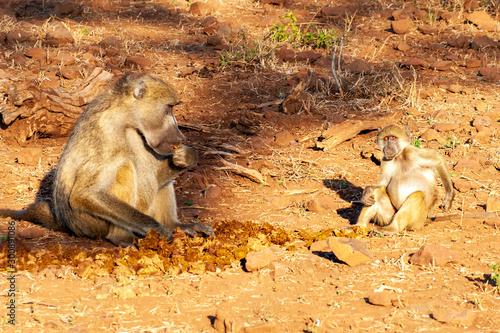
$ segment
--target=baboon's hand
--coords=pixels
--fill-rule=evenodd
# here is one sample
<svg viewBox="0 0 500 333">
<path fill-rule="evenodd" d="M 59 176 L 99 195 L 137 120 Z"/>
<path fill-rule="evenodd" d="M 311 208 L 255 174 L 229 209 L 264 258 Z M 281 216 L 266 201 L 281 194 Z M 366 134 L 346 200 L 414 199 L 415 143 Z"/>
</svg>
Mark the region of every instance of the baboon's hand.
<svg viewBox="0 0 500 333">
<path fill-rule="evenodd" d="M 178 226 L 183 232 L 192 237 L 203 236 L 210 237 L 214 237 L 216 236 L 213 230 L 210 226 L 203 225 L 196 223 L 191 223 L 189 224 L 181 224 Z"/>
<path fill-rule="evenodd" d="M 374 192 L 376 189 L 380 187 L 381 186 L 368 186 L 364 189 L 363 193 L 363 197 L 362 195 L 361 202 L 366 206 L 371 206 L 375 203 L 375 199 Z"/>
<path fill-rule="evenodd" d="M 197 151 L 193 148 L 186 146 L 182 145 L 181 147 L 173 151 L 173 158 L 172 160 L 174 165 L 180 168 L 188 168 L 193 166 L 197 164 L 198 160 L 198 158 Z"/>
<path fill-rule="evenodd" d="M 451 206 L 451 201 L 452 203 L 454 196 L 455 198 L 455 191 L 453 191 L 453 193 L 449 195 L 446 195 L 446 196 L 443 201 L 443 210 L 446 212 L 450 210 Z"/>
</svg>

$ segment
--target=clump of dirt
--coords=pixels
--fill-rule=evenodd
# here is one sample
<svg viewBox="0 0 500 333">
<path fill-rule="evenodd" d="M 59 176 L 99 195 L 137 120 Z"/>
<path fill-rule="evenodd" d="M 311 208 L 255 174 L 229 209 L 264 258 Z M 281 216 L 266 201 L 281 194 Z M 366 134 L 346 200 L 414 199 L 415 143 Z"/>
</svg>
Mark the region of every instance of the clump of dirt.
<svg viewBox="0 0 500 333">
<path fill-rule="evenodd" d="M 312 232 L 307 229 L 291 231 L 276 227 L 266 223 L 261 225 L 253 222 L 225 221 L 217 221 L 213 227 L 218 237 L 212 238 L 191 238 L 178 229 L 174 235 L 173 242 L 160 237 L 158 232 L 153 230 L 148 233 L 147 237 L 138 241 L 137 247 L 91 250 L 75 246 L 63 248 L 60 244 L 50 246 L 45 249 L 37 249 L 19 241 L 16 248 L 17 262 L 17 270 L 21 271 L 40 272 L 47 268 L 72 267 L 77 275 L 83 278 L 93 278 L 101 276 L 118 275 L 124 276 L 175 275 L 185 272 L 196 274 L 202 274 L 208 271 L 214 272 L 225 268 L 245 258 L 248 252 L 257 251 L 270 246 L 277 245 L 292 251 L 298 248 L 309 247 L 313 242 L 326 239 L 333 236 L 357 238 L 368 236 L 367 229 L 355 227 L 351 230 L 341 229 L 328 229 Z M 0 263 L 7 263 L 7 242 L 3 242 L 1 246 Z"/>
</svg>

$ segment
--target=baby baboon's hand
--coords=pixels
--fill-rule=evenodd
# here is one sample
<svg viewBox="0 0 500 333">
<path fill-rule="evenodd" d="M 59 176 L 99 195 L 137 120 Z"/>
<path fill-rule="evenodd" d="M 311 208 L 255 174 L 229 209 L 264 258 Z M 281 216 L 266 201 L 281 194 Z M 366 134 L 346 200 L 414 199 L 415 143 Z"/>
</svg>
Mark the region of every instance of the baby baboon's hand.
<svg viewBox="0 0 500 333">
<path fill-rule="evenodd" d="M 361 202 L 366 206 L 372 206 L 375 202 L 374 190 L 375 190 L 380 187 L 378 186 L 368 186 L 364 189 L 363 193 L 363 197 L 362 195 Z"/>
<path fill-rule="evenodd" d="M 199 223 L 191 223 L 189 224 L 181 224 L 178 226 L 183 232 L 192 237 L 202 236 L 209 237 L 214 237 L 216 236 L 213 230 L 210 226 L 198 224 Z"/>
<path fill-rule="evenodd" d="M 192 167 L 196 165 L 198 161 L 198 158 L 197 151 L 193 148 L 183 145 L 173 151 L 173 164 L 178 167 L 181 168 L 187 168 Z"/>
</svg>

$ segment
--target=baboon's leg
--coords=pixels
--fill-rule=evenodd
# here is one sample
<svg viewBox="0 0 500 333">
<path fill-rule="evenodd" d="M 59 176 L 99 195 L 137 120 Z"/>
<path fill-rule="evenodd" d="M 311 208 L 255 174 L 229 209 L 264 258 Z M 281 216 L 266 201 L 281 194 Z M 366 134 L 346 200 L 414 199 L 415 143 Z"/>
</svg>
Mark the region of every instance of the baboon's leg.
<svg viewBox="0 0 500 333">
<path fill-rule="evenodd" d="M 381 229 L 386 231 L 398 233 L 406 229 L 411 230 L 418 230 L 423 227 L 428 214 L 428 208 L 425 199 L 425 194 L 421 191 L 415 191 L 405 201 L 401 207 L 396 213 L 391 223 L 387 226 Z"/>
<path fill-rule="evenodd" d="M 375 223 L 381 226 L 384 226 L 389 224 L 395 213 L 395 210 L 391 202 L 389 197 L 386 192 L 384 187 L 374 188 L 371 194 L 375 202 L 373 205 L 364 207 L 361 212 L 356 225 L 366 227 L 372 219 Z"/>
</svg>

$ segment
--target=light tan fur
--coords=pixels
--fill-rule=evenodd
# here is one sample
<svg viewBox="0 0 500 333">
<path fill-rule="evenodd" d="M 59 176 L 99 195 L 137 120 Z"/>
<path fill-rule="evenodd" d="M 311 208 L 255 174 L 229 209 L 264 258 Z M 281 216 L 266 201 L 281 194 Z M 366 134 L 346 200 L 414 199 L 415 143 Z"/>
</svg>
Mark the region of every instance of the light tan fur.
<svg viewBox="0 0 500 333">
<path fill-rule="evenodd" d="M 179 101 L 173 89 L 162 81 L 146 74 L 127 73 L 112 87 L 91 103 L 76 124 L 58 163 L 53 186 L 52 208 L 45 202 L 37 202 L 24 211 L 0 210 L 0 216 L 40 222 L 50 227 L 61 229 L 79 236 L 94 238 L 105 238 L 117 245 L 131 245 L 137 237 L 144 237 L 149 230 L 155 229 L 165 238 L 170 239 L 173 231 L 178 227 L 193 236 L 202 235 L 215 236 L 210 227 L 194 223 L 184 224 L 178 221 L 173 179 L 197 163 L 197 151 L 181 144 L 186 139 L 178 128 L 172 109 Z"/>
<path fill-rule="evenodd" d="M 446 190 L 446 194 L 443 204 L 443 210 L 448 211 L 455 195 L 444 159 L 434 152 L 426 149 L 420 149 L 411 145 L 409 131 L 393 124 L 379 131 L 377 138 L 377 143 L 384 153 L 384 157 L 381 163 L 381 177 L 378 185 L 366 187 L 361 200 L 365 206 L 361 212 L 356 225 L 366 227 L 371 220 L 384 231 L 398 233 L 404 230 L 419 230 L 423 227 L 428 216 L 437 204 L 438 200 L 438 193 L 434 172 L 438 173 Z"/>
</svg>

